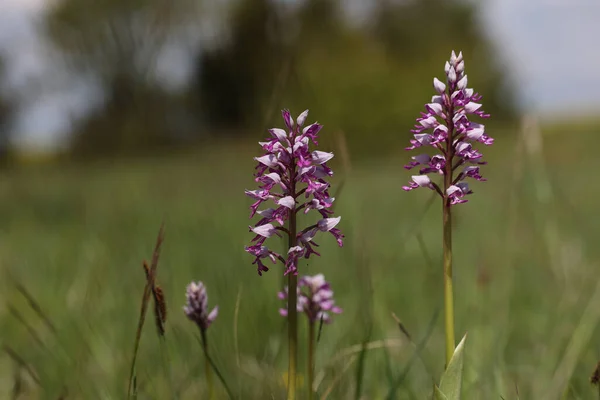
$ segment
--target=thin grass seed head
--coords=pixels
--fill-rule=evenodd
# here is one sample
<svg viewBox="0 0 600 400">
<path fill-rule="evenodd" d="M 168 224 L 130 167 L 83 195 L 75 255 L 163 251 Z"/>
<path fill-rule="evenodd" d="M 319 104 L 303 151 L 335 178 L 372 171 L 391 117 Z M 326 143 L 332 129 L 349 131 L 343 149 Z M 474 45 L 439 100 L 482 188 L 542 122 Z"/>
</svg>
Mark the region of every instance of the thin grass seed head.
<svg viewBox="0 0 600 400">
<path fill-rule="evenodd" d="M 186 306 L 183 308 L 186 315 L 190 320 L 196 323 L 203 332 L 207 330 L 208 328 L 216 318 L 218 314 L 218 306 L 216 306 L 208 313 L 208 298 L 205 285 L 200 281 L 196 282 L 192 282 L 187 286 L 186 295 Z"/>
<path fill-rule="evenodd" d="M 422 187 L 426 187 L 437 192 L 452 205 L 467 202 L 466 195 L 471 194 L 466 178 L 472 178 L 479 181 L 486 181 L 480 174 L 480 165 L 486 164 L 482 159 L 482 154 L 472 146 L 477 142 L 490 146 L 494 140 L 485 133 L 485 126 L 469 120 L 474 116 L 485 118 L 490 117 L 481 108 L 480 101 L 482 97 L 472 89 L 467 87 L 467 77 L 462 52 L 457 55 L 453 50 L 450 59 L 445 65 L 445 83 L 434 77 L 433 86 L 437 94 L 433 96 L 431 102 L 425 105 L 426 112 L 422 112 L 412 132 L 414 136 L 406 150 L 412 150 L 423 147 L 433 148 L 436 154 L 421 154 L 413 157 L 411 162 L 404 167 L 409 170 L 419 166 L 419 175 L 414 175 L 408 185 L 402 188 L 407 191 Z M 446 193 L 429 177 L 436 174 L 441 175 L 450 175 L 452 184 L 445 188 Z"/>
<path fill-rule="evenodd" d="M 326 323 L 331 323 L 331 314 L 339 314 L 343 311 L 340 307 L 336 306 L 330 284 L 326 282 L 323 274 L 318 274 L 314 276 L 304 276 L 299 280 L 297 291 L 298 295 L 297 306 L 297 312 L 304 312 L 308 319 L 314 323 L 322 320 Z M 278 293 L 279 300 L 285 300 L 287 305 L 288 292 L 287 286 L 283 291 Z M 278 310 L 282 316 L 287 316 L 287 306 Z"/>
<path fill-rule="evenodd" d="M 164 336 L 165 332 L 165 325 L 167 316 L 165 296 L 160 286 L 156 285 L 153 290 L 154 304 L 154 309 L 155 323 L 157 327 L 158 333 L 160 336 Z"/>
<path fill-rule="evenodd" d="M 333 153 L 310 149 L 311 144 L 318 145 L 317 139 L 322 126 L 316 122 L 303 127 L 308 115 L 308 110 L 302 112 L 294 122 L 288 110 L 283 110 L 282 114 L 286 129 L 274 128 L 269 130 L 271 137 L 264 142 L 259 142 L 265 154 L 254 159 L 259 163 L 256 167 L 255 180 L 259 185 L 259 189 L 244 192 L 255 201 L 250 207 L 250 219 L 257 214 L 261 217 L 254 226 L 250 226 L 249 230 L 256 234 L 251 244 L 244 249 L 253 256 L 259 275 L 269 269 L 262 261 L 268 258 L 275 264 L 279 259 L 285 266 L 285 275 L 290 273 L 297 274 L 297 264 L 300 257 L 309 258 L 312 254 L 320 255 L 314 248 L 319 245 L 313 240 L 318 232 L 330 232 L 341 247 L 344 235 L 336 227 L 342 217 L 332 217 L 331 207 L 335 199 L 330 196 L 328 179 L 333 173 L 326 163 L 333 158 Z M 285 225 L 291 215 L 301 212 L 306 214 L 311 211 L 317 212 L 321 218 L 317 223 L 297 232 L 287 232 Z M 265 244 L 267 239 L 274 236 L 281 236 L 282 232 L 296 236 L 296 245 L 288 249 L 285 257 L 269 249 Z M 271 206 L 259 210 L 265 202 L 270 202 Z"/>
</svg>

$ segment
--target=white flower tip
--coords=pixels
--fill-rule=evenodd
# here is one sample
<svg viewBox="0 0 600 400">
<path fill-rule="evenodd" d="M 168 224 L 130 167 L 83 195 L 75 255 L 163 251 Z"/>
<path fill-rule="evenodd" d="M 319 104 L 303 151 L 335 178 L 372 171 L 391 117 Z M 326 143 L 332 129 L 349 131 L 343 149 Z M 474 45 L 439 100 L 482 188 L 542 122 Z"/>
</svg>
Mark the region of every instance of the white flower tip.
<svg viewBox="0 0 600 400">
<path fill-rule="evenodd" d="M 455 148 L 457 152 L 461 152 L 465 150 L 469 150 L 472 146 L 471 144 L 464 141 L 459 141 L 461 142 L 455 143 Z"/>
<path fill-rule="evenodd" d="M 278 200 L 277 204 L 285 207 L 289 209 L 293 209 L 295 206 L 295 201 L 293 197 L 291 196 L 287 196 Z"/>
<path fill-rule="evenodd" d="M 434 115 L 429 117 L 421 120 L 418 122 L 425 128 L 432 128 L 438 125 L 439 123 Z"/>
<path fill-rule="evenodd" d="M 427 106 L 438 116 L 442 114 L 443 108 L 441 104 L 439 103 L 435 103 L 435 102 L 433 103 L 429 103 Z"/>
<path fill-rule="evenodd" d="M 316 150 L 311 153 L 312 161 L 318 164 L 322 164 L 330 160 L 335 156 L 333 155 L 335 154 Z"/>
<path fill-rule="evenodd" d="M 312 131 L 312 132 L 320 130 L 323 127 L 317 122 L 314 123 L 309 125 L 303 128 L 302 133 L 305 134 L 310 131 Z"/>
<path fill-rule="evenodd" d="M 465 112 L 470 113 L 472 113 L 476 111 L 483 106 L 482 105 L 482 104 L 474 102 L 470 102 L 465 105 Z"/>
<path fill-rule="evenodd" d="M 467 75 L 465 75 L 459 80 L 457 84 L 457 88 L 460 90 L 466 89 L 467 85 Z"/>
<path fill-rule="evenodd" d="M 422 187 L 427 186 L 431 183 L 429 176 L 425 175 L 414 175 L 416 176 L 412 176 L 412 180 L 417 184 Z"/>
<path fill-rule="evenodd" d="M 304 121 L 305 122 L 308 115 L 309 110 L 307 109 L 304 111 L 298 116 L 297 121 L 297 125 L 301 127 L 304 125 Z"/>
<path fill-rule="evenodd" d="M 437 126 L 436 127 L 434 131 L 435 132 L 439 130 L 443 131 L 444 132 L 448 132 L 448 128 L 445 125 L 441 124 Z"/>
<path fill-rule="evenodd" d="M 314 280 L 318 282 L 325 283 L 325 279 L 323 274 L 321 273 L 314 276 L 313 277 Z"/>
<path fill-rule="evenodd" d="M 463 56 L 462 51 L 459 51 L 458 56 L 457 56 L 455 51 L 453 50 L 452 50 L 450 59 L 450 63 L 454 66 L 455 66 L 463 60 Z"/>
<path fill-rule="evenodd" d="M 250 229 L 255 233 L 258 235 L 265 237 L 270 237 L 274 234 L 276 230 L 272 224 L 268 223 L 268 224 L 261 225 L 256 227 L 251 227 Z"/>
<path fill-rule="evenodd" d="M 297 253 L 299 253 L 303 251 L 303 248 L 300 246 L 293 246 L 288 250 L 288 254 Z"/>
<path fill-rule="evenodd" d="M 341 219 L 341 215 L 340 217 L 330 218 L 325 218 L 318 221 L 318 228 L 322 231 L 329 231 L 335 227 L 340 221 Z"/>
<path fill-rule="evenodd" d="M 276 173 L 270 173 L 263 176 L 270 178 L 274 183 L 280 183 L 281 181 L 281 177 Z"/>
<path fill-rule="evenodd" d="M 277 128 L 273 128 L 269 130 L 270 133 L 279 140 L 282 141 L 286 139 L 287 138 L 287 134 L 283 129 Z"/>
<path fill-rule="evenodd" d="M 272 167 L 276 166 L 278 161 L 274 154 L 269 154 L 259 157 L 255 157 L 254 159 L 260 163 L 264 164 L 268 167 Z"/>
<path fill-rule="evenodd" d="M 424 164 L 428 163 L 431 159 L 429 155 L 427 154 L 420 154 L 416 156 L 414 156 L 411 158 L 420 164 Z"/>
<path fill-rule="evenodd" d="M 322 286 L 327 283 L 326 282 L 323 274 L 318 274 L 311 277 L 310 276 L 306 276 L 305 278 L 307 282 L 311 287 L 313 291 L 316 291 Z"/>
<path fill-rule="evenodd" d="M 453 83 L 456 82 L 457 78 L 456 72 L 454 68 L 450 68 L 447 74 L 448 80 L 449 83 Z"/>
<path fill-rule="evenodd" d="M 460 189 L 459 187 L 455 185 L 450 185 L 446 191 L 447 195 L 450 196 L 457 191 L 460 191 Z"/>
<path fill-rule="evenodd" d="M 467 138 L 471 140 L 478 140 L 485 132 L 485 126 L 483 125 L 478 125 L 480 124 L 476 125 L 471 129 L 469 129 L 466 133 Z"/>
<path fill-rule="evenodd" d="M 446 88 L 446 85 L 437 78 L 434 78 L 433 83 L 435 90 L 440 94 L 444 92 Z"/>
<path fill-rule="evenodd" d="M 215 306 L 211 312 L 209 314 L 207 318 L 209 322 L 212 322 L 217 318 L 218 314 L 219 307 L 217 306 Z"/>
</svg>

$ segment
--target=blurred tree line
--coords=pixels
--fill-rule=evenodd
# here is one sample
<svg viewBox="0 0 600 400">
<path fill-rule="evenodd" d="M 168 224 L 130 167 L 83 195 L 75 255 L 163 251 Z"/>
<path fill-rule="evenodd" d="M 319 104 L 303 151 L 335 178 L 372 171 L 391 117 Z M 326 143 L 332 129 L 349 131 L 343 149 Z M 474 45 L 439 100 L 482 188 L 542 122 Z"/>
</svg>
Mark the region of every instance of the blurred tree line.
<svg viewBox="0 0 600 400">
<path fill-rule="evenodd" d="M 472 2 L 442 0 L 374 1 L 368 18 L 357 22 L 347 18 L 342 1 L 330 0 L 279 1 L 265 0 L 236 0 L 218 3 L 227 11 L 209 18 L 204 15 L 210 2 L 193 0 L 60 0 L 52 9 L 46 23 L 46 31 L 63 55 L 70 72 L 88 77 L 102 87 L 104 98 L 78 125 L 72 135 L 72 155 L 79 156 L 125 154 L 204 141 L 227 136 L 262 137 L 265 129 L 278 122 L 278 110 L 285 106 L 297 113 L 306 108 L 332 131 L 343 131 L 351 148 L 368 155 L 403 146 L 415 119 L 432 94 L 432 78 L 443 74 L 443 64 L 453 48 L 465 54 L 470 85 L 483 94 L 485 109 L 493 114 L 494 121 L 510 121 L 516 113 L 508 73 L 495 54 L 495 49 L 476 20 L 476 10 Z M 185 41 L 190 31 L 198 34 L 206 24 L 219 28 L 212 40 L 190 41 L 189 55 L 194 65 L 188 84 L 182 89 L 170 91 L 156 75 L 156 66 L 162 54 L 178 41 Z M 3 113 L 0 101 L 0 130 Z"/>
</svg>

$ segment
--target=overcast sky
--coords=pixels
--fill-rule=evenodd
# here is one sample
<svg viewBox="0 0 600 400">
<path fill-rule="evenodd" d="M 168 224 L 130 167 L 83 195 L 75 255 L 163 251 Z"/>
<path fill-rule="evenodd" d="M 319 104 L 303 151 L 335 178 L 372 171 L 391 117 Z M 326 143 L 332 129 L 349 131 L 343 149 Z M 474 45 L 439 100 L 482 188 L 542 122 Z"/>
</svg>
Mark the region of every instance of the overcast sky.
<svg viewBox="0 0 600 400">
<path fill-rule="evenodd" d="M 600 0 L 481 0 L 480 20 L 498 44 L 519 85 L 519 99 L 530 108 L 549 115 L 582 114 L 600 111 L 600 47 L 597 42 L 600 37 Z M 0 53 L 5 63 L 4 86 L 0 89 L 14 95 L 42 76 L 55 72 L 51 51 L 36 30 L 36 20 L 42 18 L 47 0 L 0 0 Z M 20 143 L 42 146 L 56 142 L 69 130 L 72 117 L 85 113 L 100 96 L 100 92 L 90 84 L 70 77 L 68 89 L 61 91 L 52 91 L 46 96 L 22 101 L 20 114 L 15 127 Z M 163 65 L 162 72 L 173 76 L 171 80 L 175 86 L 184 82 L 190 66 L 183 54 L 172 51 L 168 58 L 172 62 Z"/>
</svg>

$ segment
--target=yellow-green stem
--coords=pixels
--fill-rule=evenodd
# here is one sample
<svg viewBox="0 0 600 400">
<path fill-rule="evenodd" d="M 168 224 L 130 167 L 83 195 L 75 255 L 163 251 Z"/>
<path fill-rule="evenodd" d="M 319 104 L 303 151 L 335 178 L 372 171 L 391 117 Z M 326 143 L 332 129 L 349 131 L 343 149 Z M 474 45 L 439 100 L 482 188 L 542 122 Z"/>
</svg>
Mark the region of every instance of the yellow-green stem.
<svg viewBox="0 0 600 400">
<path fill-rule="evenodd" d="M 295 400 L 296 396 L 297 355 L 298 351 L 297 340 L 298 335 L 297 330 L 297 276 L 292 271 L 288 276 L 288 348 L 289 352 L 288 357 L 288 377 L 287 400 Z M 296 215 L 295 210 L 290 210 L 289 225 L 289 248 L 296 246 Z"/>
<path fill-rule="evenodd" d="M 204 353 L 205 363 L 205 376 L 207 384 L 208 390 L 208 397 L 210 400 L 214 400 L 214 386 L 211 371 L 211 366 L 209 357 L 208 352 L 208 345 L 205 331 L 201 331 L 202 341 Z"/>
<path fill-rule="evenodd" d="M 444 298 L 445 320 L 445 337 L 446 359 L 446 367 L 448 366 L 454 352 L 455 346 L 454 323 L 454 310 L 452 273 L 452 236 L 451 209 L 447 198 L 444 198 L 443 205 L 443 249 L 444 271 Z"/>
<path fill-rule="evenodd" d="M 297 276 L 292 273 L 290 273 L 288 280 L 289 293 L 288 304 L 288 348 L 289 352 L 288 357 L 288 387 L 287 400 L 295 400 L 296 380 L 297 354 L 297 309 L 296 311 L 297 297 L 296 289 L 297 283 Z"/>
<path fill-rule="evenodd" d="M 308 351 L 308 372 L 307 370 L 308 384 L 307 386 L 308 390 L 308 399 L 313 400 L 314 396 L 313 388 L 314 378 L 314 364 L 315 366 L 314 358 L 315 336 L 315 322 L 311 320 L 309 322 Z"/>
</svg>

